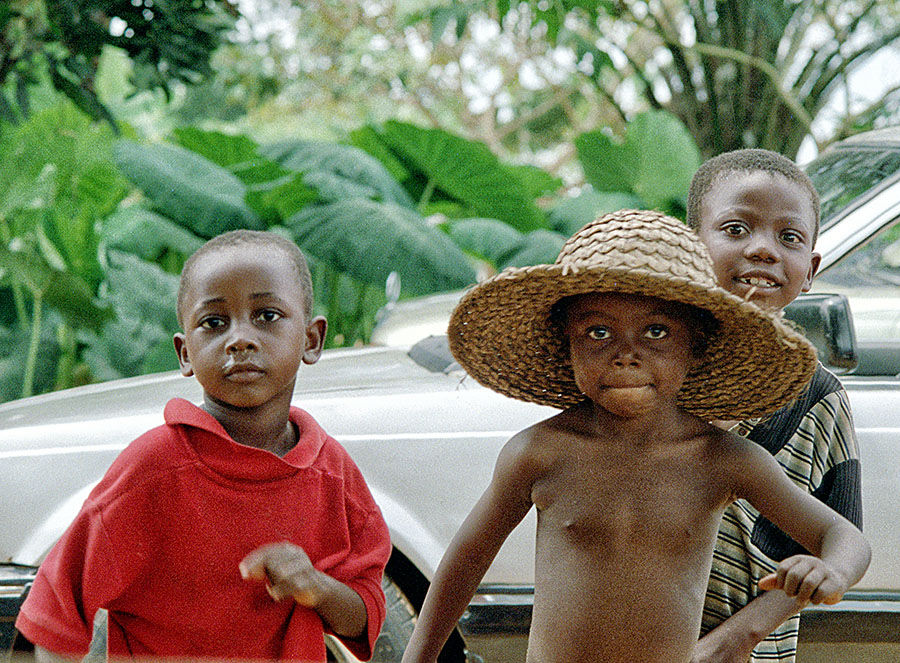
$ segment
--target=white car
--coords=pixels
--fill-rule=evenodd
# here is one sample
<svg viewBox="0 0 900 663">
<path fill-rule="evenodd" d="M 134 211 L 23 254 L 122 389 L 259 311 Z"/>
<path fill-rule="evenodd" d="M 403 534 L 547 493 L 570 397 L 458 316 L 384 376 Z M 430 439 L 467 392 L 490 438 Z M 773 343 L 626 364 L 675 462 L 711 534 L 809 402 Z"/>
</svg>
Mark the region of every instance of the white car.
<svg viewBox="0 0 900 663">
<path fill-rule="evenodd" d="M 393 304 L 375 332 L 383 347 L 327 351 L 317 364 L 300 368 L 294 402 L 308 411 L 346 447 L 362 471 L 389 524 L 394 548 L 384 584 L 389 598 L 388 618 L 375 655 L 379 661 L 398 661 L 429 582 L 447 544 L 489 480 L 499 448 L 514 432 L 557 411 L 509 399 L 479 386 L 452 361 L 443 332 L 458 293 Z M 864 528 L 875 550 L 871 567 L 859 585 L 838 605 L 805 611 L 798 661 L 900 661 L 900 318 L 900 128 L 866 134 L 836 146 L 807 169 L 823 193 L 824 219 L 818 246 L 825 258 L 812 295 L 799 300 L 792 315 L 807 327 L 825 362 L 838 372 L 850 396 L 862 453 Z M 200 385 L 176 372 L 109 382 L 0 404 L 0 634 L 10 643 L 14 617 L 35 570 L 115 456 L 136 436 L 162 422 L 163 403 L 174 396 L 200 401 Z M 446 661 L 523 661 L 533 590 L 534 513 L 507 540 L 445 651 Z M 354 660 L 334 642 L 330 651 L 335 660 Z M 846 311 L 847 299 L 855 319 L 855 330 Z"/>
</svg>

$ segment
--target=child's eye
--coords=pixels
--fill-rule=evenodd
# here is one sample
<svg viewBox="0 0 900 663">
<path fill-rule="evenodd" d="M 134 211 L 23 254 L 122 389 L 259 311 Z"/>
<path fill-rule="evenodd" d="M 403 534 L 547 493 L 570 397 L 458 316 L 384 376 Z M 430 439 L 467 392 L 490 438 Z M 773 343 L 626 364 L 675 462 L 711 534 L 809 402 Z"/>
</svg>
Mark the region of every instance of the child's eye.
<svg viewBox="0 0 900 663">
<path fill-rule="evenodd" d="M 798 232 L 787 230 L 789 231 L 784 231 L 781 235 L 782 240 L 787 243 L 796 244 L 802 244 L 804 240 L 803 236 Z"/>
<path fill-rule="evenodd" d="M 226 322 L 223 318 L 215 316 L 211 316 L 204 318 L 200 321 L 199 326 L 204 329 L 215 330 L 220 329 L 226 325 Z"/>
<path fill-rule="evenodd" d="M 653 324 L 648 327 L 645 333 L 645 337 L 652 339 L 662 339 L 668 335 L 668 329 L 665 325 L 659 324 Z"/>
<path fill-rule="evenodd" d="M 722 225 L 722 230 L 725 234 L 736 237 L 742 235 L 747 234 L 748 231 L 744 224 L 737 222 L 730 222 Z"/>
<path fill-rule="evenodd" d="M 257 320 L 261 322 L 273 322 L 283 317 L 282 314 L 274 310 L 267 309 L 260 312 L 257 316 Z"/>
<path fill-rule="evenodd" d="M 587 331 L 587 336 L 594 340 L 604 340 L 610 337 L 610 333 L 607 327 L 600 326 L 590 327 Z"/>
</svg>

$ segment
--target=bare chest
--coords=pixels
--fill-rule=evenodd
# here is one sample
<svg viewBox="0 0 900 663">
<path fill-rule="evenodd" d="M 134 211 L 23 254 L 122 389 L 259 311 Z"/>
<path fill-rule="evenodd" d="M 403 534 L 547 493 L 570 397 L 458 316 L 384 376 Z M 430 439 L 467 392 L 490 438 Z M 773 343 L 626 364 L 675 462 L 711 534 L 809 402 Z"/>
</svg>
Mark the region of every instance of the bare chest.
<svg viewBox="0 0 900 663">
<path fill-rule="evenodd" d="M 713 536 L 725 503 L 725 497 L 697 458 L 670 457 L 629 459 L 601 455 L 583 459 L 571 458 L 533 487 L 532 498 L 539 511 L 539 538 L 549 539 L 557 545 L 581 547 L 601 547 L 609 553 L 638 546 L 647 551 L 657 548 L 663 555 L 689 548 Z"/>
</svg>

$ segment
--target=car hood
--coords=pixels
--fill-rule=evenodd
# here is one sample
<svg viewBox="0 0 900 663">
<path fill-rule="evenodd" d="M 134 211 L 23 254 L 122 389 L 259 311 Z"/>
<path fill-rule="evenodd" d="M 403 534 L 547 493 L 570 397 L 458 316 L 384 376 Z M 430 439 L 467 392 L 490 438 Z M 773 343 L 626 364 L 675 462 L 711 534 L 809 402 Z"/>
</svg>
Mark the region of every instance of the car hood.
<svg viewBox="0 0 900 663">
<path fill-rule="evenodd" d="M 8 450 L 11 444 L 12 431 L 30 426 L 93 422 L 126 417 L 154 417 L 162 422 L 162 408 L 169 399 L 179 397 L 195 402 L 202 401 L 202 390 L 195 379 L 183 377 L 178 371 L 167 372 L 117 380 L 59 391 L 0 404 L 0 452 Z M 442 373 L 429 371 L 413 362 L 405 348 L 370 347 L 326 351 L 315 365 L 301 366 L 295 387 L 294 404 L 302 408 L 305 399 L 330 393 L 346 394 L 356 391 L 375 389 L 382 393 L 427 389 L 430 382 L 437 386 L 448 379 Z"/>
</svg>

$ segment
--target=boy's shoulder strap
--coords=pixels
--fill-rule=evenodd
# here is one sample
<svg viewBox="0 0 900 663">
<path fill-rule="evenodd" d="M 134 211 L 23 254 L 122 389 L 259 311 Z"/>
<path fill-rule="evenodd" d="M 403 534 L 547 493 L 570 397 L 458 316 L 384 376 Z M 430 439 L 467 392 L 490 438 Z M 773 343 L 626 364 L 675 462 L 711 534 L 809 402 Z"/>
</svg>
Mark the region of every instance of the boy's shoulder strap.
<svg viewBox="0 0 900 663">
<path fill-rule="evenodd" d="M 841 389 L 841 385 L 837 378 L 819 362 L 814 375 L 807 387 L 799 397 L 756 425 L 746 437 L 755 442 L 767 450 L 770 454 L 774 455 L 784 447 L 797 430 L 803 418 L 812 407 L 826 396 Z"/>
</svg>

